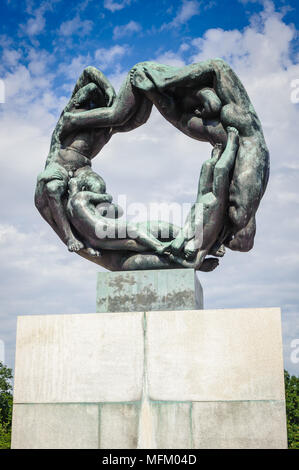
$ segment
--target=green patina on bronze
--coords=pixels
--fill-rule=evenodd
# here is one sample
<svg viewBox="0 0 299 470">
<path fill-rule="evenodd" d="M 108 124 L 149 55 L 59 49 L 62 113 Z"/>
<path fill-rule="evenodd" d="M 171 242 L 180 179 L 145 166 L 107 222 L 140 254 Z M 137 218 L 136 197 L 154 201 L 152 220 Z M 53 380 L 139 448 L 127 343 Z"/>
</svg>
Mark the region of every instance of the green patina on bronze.
<svg viewBox="0 0 299 470">
<path fill-rule="evenodd" d="M 158 311 L 186 310 L 203 309 L 203 297 L 202 288 L 193 269 L 175 269 L 173 270 L 153 270 L 137 271 L 129 273 L 115 272 L 111 273 L 103 272 L 98 273 L 97 286 L 97 307 L 96 311 L 100 313 L 123 312 Z"/>
<path fill-rule="evenodd" d="M 179 68 L 143 61 L 132 68 L 117 95 L 106 77 L 94 67 L 87 67 L 78 79 L 69 102 L 63 111 L 52 135 L 51 146 L 44 171 L 38 176 L 35 199 L 38 210 L 70 250 L 113 271 L 182 268 L 192 268 L 209 272 L 218 265 L 218 258 L 225 254 L 225 246 L 233 250 L 249 251 L 253 246 L 256 227 L 255 215 L 267 185 L 269 174 L 269 156 L 260 121 L 240 80 L 227 63 L 220 59 L 213 59 Z M 91 161 L 116 132 L 127 132 L 145 123 L 150 115 L 154 104 L 164 118 L 182 132 L 194 139 L 210 143 L 213 147 L 211 158 L 202 165 L 196 200 L 183 227 L 177 227 L 162 221 L 149 221 L 134 224 L 121 221 L 122 209 L 112 203 L 112 196 L 107 194 L 104 180 L 91 169 Z M 201 226 L 200 245 L 196 237 Z M 210 254 L 217 258 L 206 258 Z"/>
</svg>

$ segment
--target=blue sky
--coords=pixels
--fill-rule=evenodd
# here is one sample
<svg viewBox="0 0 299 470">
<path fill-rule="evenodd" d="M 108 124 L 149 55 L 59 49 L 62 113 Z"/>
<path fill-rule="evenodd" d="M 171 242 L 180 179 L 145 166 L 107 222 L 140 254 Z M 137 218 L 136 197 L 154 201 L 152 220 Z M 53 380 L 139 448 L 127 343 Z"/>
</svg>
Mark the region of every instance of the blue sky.
<svg viewBox="0 0 299 470">
<path fill-rule="evenodd" d="M 208 29 L 243 30 L 265 8 L 262 1 L 221 1 L 179 0 L 171 2 L 167 0 L 158 0 L 142 1 L 138 0 L 100 1 L 92 0 L 68 2 L 63 0 L 45 1 L 24 0 L 16 1 L 1 1 L 2 44 L 6 44 L 7 39 L 20 53 L 19 63 L 28 64 L 33 49 L 43 51 L 48 55 L 49 61 L 45 71 L 52 73 L 56 66 L 55 86 L 62 87 L 62 94 L 67 82 L 73 84 L 69 76 L 65 78 L 61 64 L 71 64 L 75 57 L 83 57 L 79 64 L 88 65 L 93 56 L 93 52 L 102 49 L 115 53 L 118 63 L 104 59 L 104 68 L 107 73 L 113 73 L 116 67 L 129 69 L 136 63 L 148 58 L 159 56 L 168 51 L 178 51 L 184 43 L 186 48 L 181 51 L 181 56 L 188 64 L 196 49 L 192 42 L 196 38 L 203 37 Z M 273 4 L 277 10 L 284 12 L 284 21 L 288 24 L 295 24 L 298 20 L 298 13 L 296 9 L 296 0 L 276 0 Z M 294 38 L 290 45 L 293 57 L 298 51 L 298 38 Z M 101 52 L 98 53 L 96 61 L 101 62 Z"/>
<path fill-rule="evenodd" d="M 0 60 L 0 77 L 5 83 L 5 103 L 0 103 L 0 154 L 2 175 L 0 189 L 2 203 L 0 210 L 0 339 L 5 343 L 6 360 L 11 367 L 14 359 L 16 317 L 21 314 L 76 313 L 95 311 L 95 286 L 98 267 L 69 252 L 41 218 L 32 203 L 36 177 L 44 165 L 52 130 L 78 76 L 86 65 L 94 65 L 101 69 L 118 89 L 129 69 L 138 61 L 151 60 L 179 66 L 217 56 L 226 59 L 241 78 L 261 119 L 271 155 L 271 176 L 268 188 L 258 213 L 258 227 L 255 246 L 250 253 L 228 252 L 215 272 L 199 274 L 204 290 L 206 308 L 224 308 L 282 306 L 285 367 L 297 376 L 299 367 L 291 358 L 295 342 L 299 337 L 298 319 L 299 307 L 298 271 L 299 263 L 298 233 L 299 229 L 298 203 L 299 197 L 298 125 L 299 105 L 291 99 L 292 83 L 299 78 L 298 53 L 298 12 L 295 0 L 225 1 L 179 0 L 175 1 L 107 0 L 64 1 L 2 0 L 1 5 Z M 115 136 L 95 160 L 94 167 L 104 178 L 112 195 L 126 194 L 129 202 L 169 202 L 190 203 L 194 201 L 198 176 L 202 162 L 211 155 L 209 145 L 196 142 L 181 134 L 154 111 L 147 125 L 128 134 Z"/>
</svg>

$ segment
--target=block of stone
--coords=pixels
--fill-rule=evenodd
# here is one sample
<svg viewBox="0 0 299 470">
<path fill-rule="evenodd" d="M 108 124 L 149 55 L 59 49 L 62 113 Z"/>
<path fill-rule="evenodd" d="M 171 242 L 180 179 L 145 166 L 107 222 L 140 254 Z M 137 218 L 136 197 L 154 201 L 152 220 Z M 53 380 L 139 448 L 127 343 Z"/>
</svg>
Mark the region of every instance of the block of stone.
<svg viewBox="0 0 299 470">
<path fill-rule="evenodd" d="M 279 401 L 253 401 L 201 402 L 192 403 L 192 428 L 193 444 L 195 448 L 206 449 L 282 449 L 287 447 L 286 418 L 285 403 L 283 400 Z"/>
<path fill-rule="evenodd" d="M 99 447 L 102 449 L 137 449 L 140 403 L 138 402 L 136 403 L 104 403 L 100 405 L 99 440 Z"/>
<path fill-rule="evenodd" d="M 151 402 L 151 409 L 154 431 L 154 447 L 158 449 L 185 449 L 192 448 L 192 425 L 191 416 L 192 404 L 187 402 Z"/>
<path fill-rule="evenodd" d="M 284 400 L 284 383 L 280 308 L 262 308 L 260 309 L 227 309 L 175 312 L 148 312 L 146 317 L 147 341 L 146 352 L 149 396 L 153 400 L 190 401 L 263 400 Z"/>
<path fill-rule="evenodd" d="M 13 411 L 13 421 L 12 448 L 20 449 L 97 449 L 99 442 L 99 406 L 92 404 L 38 404 L 15 404 Z"/>
<path fill-rule="evenodd" d="M 16 403 L 82 403 L 129 401 L 141 400 L 144 355 L 144 332 L 143 327 L 144 317 L 143 313 L 90 314 L 29 316 L 18 317 L 15 372 L 14 399 Z"/>
<path fill-rule="evenodd" d="M 126 312 L 158 310 L 166 311 L 171 310 L 191 310 L 203 308 L 203 293 L 202 288 L 196 273 L 193 269 L 173 269 L 169 270 L 153 270 L 118 272 L 99 272 L 97 282 L 97 312 Z"/>
<path fill-rule="evenodd" d="M 285 448 L 287 444 L 282 351 L 280 309 L 273 308 L 253 309 L 197 310 L 131 312 L 70 315 L 23 316 L 18 318 L 12 443 L 13 448 L 102 448 L 107 449 L 160 448 Z"/>
</svg>

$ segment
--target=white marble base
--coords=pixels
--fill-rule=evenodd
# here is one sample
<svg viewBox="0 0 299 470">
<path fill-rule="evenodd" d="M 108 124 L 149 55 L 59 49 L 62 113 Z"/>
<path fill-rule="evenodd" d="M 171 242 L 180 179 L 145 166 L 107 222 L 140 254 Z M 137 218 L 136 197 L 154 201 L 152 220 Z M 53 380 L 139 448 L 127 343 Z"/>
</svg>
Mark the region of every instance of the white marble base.
<svg viewBox="0 0 299 470">
<path fill-rule="evenodd" d="M 280 309 L 274 308 L 257 309 L 247 309 L 164 311 L 67 315 L 24 316 L 18 318 L 12 441 L 12 448 L 174 448 L 287 448 Z"/>
</svg>

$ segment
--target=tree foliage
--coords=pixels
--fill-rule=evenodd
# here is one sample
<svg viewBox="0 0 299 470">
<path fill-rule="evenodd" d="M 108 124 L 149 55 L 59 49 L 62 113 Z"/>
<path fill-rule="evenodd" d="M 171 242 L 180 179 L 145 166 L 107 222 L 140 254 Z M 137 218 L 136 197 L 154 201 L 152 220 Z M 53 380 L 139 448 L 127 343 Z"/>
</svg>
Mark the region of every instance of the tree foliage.
<svg viewBox="0 0 299 470">
<path fill-rule="evenodd" d="M 288 447 L 291 449 L 299 449 L 299 378 L 295 376 L 291 376 L 286 370 L 285 372 L 285 383 L 286 405 L 287 421 L 288 443 Z"/>
<path fill-rule="evenodd" d="M 11 434 L 12 410 L 12 404 L 13 400 L 12 393 L 12 385 L 11 381 L 13 377 L 12 374 L 12 370 L 7 367 L 0 361 L 0 449 L 10 448 Z"/>
</svg>

